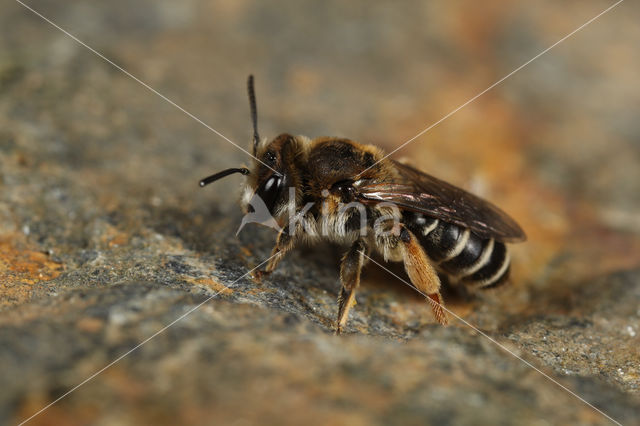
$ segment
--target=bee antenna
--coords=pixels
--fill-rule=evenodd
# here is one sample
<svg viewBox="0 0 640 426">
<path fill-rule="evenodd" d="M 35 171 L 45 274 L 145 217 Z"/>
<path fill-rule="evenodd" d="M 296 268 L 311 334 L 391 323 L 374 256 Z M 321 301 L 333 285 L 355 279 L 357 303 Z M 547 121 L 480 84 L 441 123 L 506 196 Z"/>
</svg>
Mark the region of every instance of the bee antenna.
<svg viewBox="0 0 640 426">
<path fill-rule="evenodd" d="M 255 157 L 257 151 L 257 147 L 260 140 L 257 127 L 257 107 L 254 86 L 254 79 L 253 75 L 249 75 L 247 85 L 248 90 L 248 94 L 250 105 L 251 116 L 253 127 L 253 153 Z"/>
<path fill-rule="evenodd" d="M 225 177 L 232 174 L 236 173 L 240 173 L 244 175 L 250 174 L 250 170 L 246 168 L 230 168 L 207 177 L 203 179 L 199 182 L 199 187 L 203 187 L 209 184 Z"/>
</svg>

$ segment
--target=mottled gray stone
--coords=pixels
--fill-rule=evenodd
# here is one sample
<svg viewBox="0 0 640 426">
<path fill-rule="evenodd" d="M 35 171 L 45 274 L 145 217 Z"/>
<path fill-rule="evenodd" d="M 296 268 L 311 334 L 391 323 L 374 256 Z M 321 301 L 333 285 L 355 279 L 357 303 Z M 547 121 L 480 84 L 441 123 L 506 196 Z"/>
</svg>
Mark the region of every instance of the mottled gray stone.
<svg viewBox="0 0 640 426">
<path fill-rule="evenodd" d="M 507 348 L 513 355 L 454 318 L 450 327 L 436 326 L 424 298 L 378 267 L 368 267 L 344 336 L 333 336 L 341 248 L 326 245 L 294 251 L 272 275 L 259 282 L 245 274 L 268 257 L 275 237 L 271 230 L 251 226 L 234 236 L 242 216 L 237 204 L 239 175 L 199 190 L 197 180 L 211 172 L 249 162 L 249 157 L 16 3 L 7 4 L 0 19 L 0 411 L 0 423 L 16 423 L 28 417 L 193 308 L 206 303 L 33 419 L 32 424 L 604 424 L 610 421 L 512 355 L 521 357 L 624 425 L 640 424 L 640 240 L 638 234 L 640 127 L 634 116 L 640 97 L 637 19 L 638 4 L 626 2 L 400 152 L 423 168 L 500 203 L 523 224 L 531 239 L 513 250 L 514 284 L 500 292 L 470 296 L 444 291 L 450 309 Z M 256 74 L 262 136 L 271 137 L 280 132 L 345 136 L 393 149 L 600 11 L 604 5 L 590 1 L 568 6 L 555 3 L 425 4 L 402 7 L 364 2 L 323 4 L 291 1 L 276 5 L 253 2 L 125 2 L 56 4 L 42 1 L 32 6 L 233 140 L 245 146 L 250 126 L 244 90 L 247 73 Z M 393 272 L 406 278 L 400 266 L 390 265 Z"/>
</svg>

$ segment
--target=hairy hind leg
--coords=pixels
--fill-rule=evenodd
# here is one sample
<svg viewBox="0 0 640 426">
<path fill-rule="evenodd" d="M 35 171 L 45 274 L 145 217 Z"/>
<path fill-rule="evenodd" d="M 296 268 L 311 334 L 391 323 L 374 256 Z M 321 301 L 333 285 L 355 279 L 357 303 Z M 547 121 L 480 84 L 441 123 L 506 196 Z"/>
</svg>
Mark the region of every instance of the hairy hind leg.
<svg viewBox="0 0 640 426">
<path fill-rule="evenodd" d="M 436 272 L 416 238 L 409 230 L 402 226 L 400 232 L 400 239 L 403 249 L 403 257 L 405 269 L 413 285 L 429 299 L 435 318 L 440 324 L 445 325 L 448 323 L 440 291 L 440 280 Z"/>
</svg>

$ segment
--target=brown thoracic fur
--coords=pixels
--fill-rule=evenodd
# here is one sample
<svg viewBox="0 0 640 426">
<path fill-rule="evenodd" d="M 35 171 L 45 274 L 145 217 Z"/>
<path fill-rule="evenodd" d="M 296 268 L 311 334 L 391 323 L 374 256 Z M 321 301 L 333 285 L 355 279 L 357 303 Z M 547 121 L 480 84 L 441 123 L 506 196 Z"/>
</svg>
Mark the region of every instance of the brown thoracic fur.
<svg viewBox="0 0 640 426">
<path fill-rule="evenodd" d="M 324 200 L 322 190 L 329 189 L 337 182 L 347 179 L 371 179 L 381 182 L 392 182 L 397 179 L 397 174 L 392 166 L 384 159 L 384 152 L 375 146 L 357 143 L 348 139 L 326 137 L 322 137 L 311 140 L 303 136 L 293 136 L 285 133 L 278 136 L 269 143 L 261 143 L 257 150 L 257 157 L 264 161 L 265 155 L 269 152 L 275 154 L 275 161 L 272 165 L 265 161 L 275 170 L 283 171 L 289 179 L 288 185 L 296 188 L 296 201 L 300 202 L 303 198 L 317 202 Z M 261 164 L 256 162 L 254 170 L 248 177 L 248 185 L 255 190 L 259 183 L 273 171 Z M 380 162 L 360 175 L 362 171 L 380 160 Z M 302 187 L 303 181 L 309 183 L 307 188 Z"/>
</svg>

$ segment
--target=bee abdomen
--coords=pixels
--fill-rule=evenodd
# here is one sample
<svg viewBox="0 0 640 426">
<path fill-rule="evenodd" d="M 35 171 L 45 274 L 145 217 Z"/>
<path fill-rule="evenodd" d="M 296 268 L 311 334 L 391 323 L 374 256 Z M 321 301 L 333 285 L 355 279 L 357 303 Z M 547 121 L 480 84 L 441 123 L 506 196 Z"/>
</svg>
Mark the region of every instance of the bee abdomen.
<svg viewBox="0 0 640 426">
<path fill-rule="evenodd" d="M 419 214 L 412 214 L 405 218 L 410 228 L 417 235 L 430 259 L 443 271 L 460 282 L 471 287 L 485 289 L 494 288 L 506 282 L 510 269 L 510 258 L 506 245 L 493 239 L 483 239 L 467 228 Z"/>
<path fill-rule="evenodd" d="M 482 257 L 475 265 L 473 271 L 463 270 L 454 275 L 463 283 L 472 287 L 484 289 L 495 288 L 505 283 L 509 277 L 510 269 L 510 257 L 506 244 L 490 239 L 486 249 L 483 253 Z"/>
</svg>

